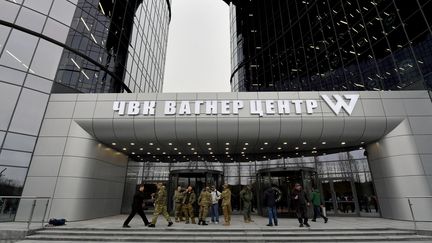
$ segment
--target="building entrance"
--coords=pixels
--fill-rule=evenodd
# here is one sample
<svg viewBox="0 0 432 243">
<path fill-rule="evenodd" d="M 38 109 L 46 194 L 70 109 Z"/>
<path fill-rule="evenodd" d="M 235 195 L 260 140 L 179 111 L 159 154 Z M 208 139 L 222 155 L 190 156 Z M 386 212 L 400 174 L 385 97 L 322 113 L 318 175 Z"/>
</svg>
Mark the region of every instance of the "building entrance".
<svg viewBox="0 0 432 243">
<path fill-rule="evenodd" d="M 271 186 L 276 191 L 276 196 L 278 216 L 287 217 L 293 217 L 295 213 L 291 206 L 290 197 L 295 184 L 300 182 L 306 192 L 310 193 L 312 188 L 316 181 L 316 174 L 314 170 L 310 168 L 274 168 L 270 169 L 262 169 L 257 172 L 257 186 L 256 193 L 258 214 L 263 216 L 267 214 L 265 206 L 263 204 L 263 199 L 264 191 Z"/>
<path fill-rule="evenodd" d="M 326 210 L 327 214 L 335 215 L 339 216 L 343 215 L 350 216 L 360 216 L 359 205 L 356 189 L 353 182 L 352 178 L 328 178 L 321 180 L 322 194 L 323 200 Z"/>
<path fill-rule="evenodd" d="M 169 211 L 172 211 L 174 207 L 174 193 L 178 186 L 180 186 L 184 189 L 188 187 L 188 186 L 192 186 L 198 200 L 198 198 L 202 190 L 207 186 L 215 186 L 219 191 L 222 186 L 223 182 L 223 174 L 221 171 L 200 169 L 186 169 L 182 170 L 174 170 L 170 171 L 169 180 L 167 184 L 168 196 L 168 207 Z M 198 210 L 198 207 L 193 207 L 197 210 Z"/>
</svg>

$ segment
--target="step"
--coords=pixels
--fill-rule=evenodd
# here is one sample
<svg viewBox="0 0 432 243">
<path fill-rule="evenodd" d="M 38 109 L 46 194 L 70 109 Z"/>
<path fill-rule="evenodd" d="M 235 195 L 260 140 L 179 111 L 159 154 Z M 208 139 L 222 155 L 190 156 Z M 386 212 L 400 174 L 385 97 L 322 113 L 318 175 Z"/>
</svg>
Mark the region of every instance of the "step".
<svg viewBox="0 0 432 243">
<path fill-rule="evenodd" d="M 396 230 L 374 231 L 351 230 L 349 231 L 327 231 L 307 230 L 307 229 L 300 231 L 252 231 L 248 230 L 231 232 L 223 231 L 207 232 L 197 231 L 193 232 L 189 231 L 155 230 L 153 229 L 144 229 L 140 231 L 117 231 L 95 230 L 90 231 L 86 230 L 45 230 L 36 232 L 36 235 L 47 235 L 51 236 L 55 235 L 68 236 L 78 235 L 95 236 L 114 236 L 119 237 L 123 236 L 127 237 L 132 236 L 161 236 L 159 235 L 180 237 L 183 236 L 205 236 L 220 237 L 225 236 L 229 237 L 240 236 L 254 237 L 269 236 L 275 235 L 287 237 L 316 236 L 314 237 L 323 236 L 343 236 L 384 235 L 415 235 L 413 231 Z"/>
<path fill-rule="evenodd" d="M 52 235 L 54 236 L 46 235 L 33 235 L 26 238 L 26 240 L 41 241 L 74 241 L 87 242 L 91 241 L 98 242 L 143 242 L 145 239 L 145 242 L 338 242 L 342 241 L 349 242 L 358 242 L 385 241 L 389 242 L 398 241 L 421 241 L 430 242 L 432 241 L 432 237 L 407 235 L 381 235 L 373 236 L 369 235 L 355 236 L 322 236 L 318 237 L 312 236 L 284 237 L 286 236 L 251 237 L 245 236 L 226 236 L 220 237 L 198 236 L 166 236 L 166 235 L 142 237 L 130 236 L 119 237 L 113 236 L 100 236 L 78 235 L 66 236 Z"/>
</svg>

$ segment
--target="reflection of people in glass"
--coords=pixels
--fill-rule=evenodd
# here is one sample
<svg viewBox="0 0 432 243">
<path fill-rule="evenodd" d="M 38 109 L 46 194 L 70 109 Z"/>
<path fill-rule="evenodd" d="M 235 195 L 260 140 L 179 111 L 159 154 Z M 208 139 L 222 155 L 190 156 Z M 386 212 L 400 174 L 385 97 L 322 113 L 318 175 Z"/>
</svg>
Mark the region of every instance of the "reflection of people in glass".
<svg viewBox="0 0 432 243">
<path fill-rule="evenodd" d="M 323 205 L 321 201 L 321 195 L 318 189 L 312 189 L 311 198 L 312 205 L 313 207 L 314 213 L 312 221 L 315 222 L 318 217 L 322 217 L 323 218 L 325 223 L 329 222 L 328 221 L 328 217 L 324 216 L 322 211 L 321 210 L 323 209 Z"/>
</svg>

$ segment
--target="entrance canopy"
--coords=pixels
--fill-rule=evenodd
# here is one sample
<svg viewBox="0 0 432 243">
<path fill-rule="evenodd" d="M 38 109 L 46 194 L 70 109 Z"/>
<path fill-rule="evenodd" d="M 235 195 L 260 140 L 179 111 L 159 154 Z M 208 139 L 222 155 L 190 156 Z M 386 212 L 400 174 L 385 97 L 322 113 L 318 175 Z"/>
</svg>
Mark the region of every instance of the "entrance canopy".
<svg viewBox="0 0 432 243">
<path fill-rule="evenodd" d="M 85 94 L 77 96 L 75 111 L 79 111 L 75 120 L 84 129 L 102 143 L 129 156 L 137 161 L 150 161 L 171 162 L 200 160 L 221 162 L 263 160 L 288 157 L 317 155 L 334 151 L 357 149 L 380 138 L 397 126 L 403 120 L 401 116 L 392 117 L 384 103 L 392 101 L 381 97 L 399 96 L 398 92 L 387 93 L 383 92 L 329 92 L 317 93 L 273 92 L 271 93 L 184 93 L 172 94 L 168 93 L 156 94 L 101 94 L 89 96 L 94 100 L 88 101 Z"/>
</svg>

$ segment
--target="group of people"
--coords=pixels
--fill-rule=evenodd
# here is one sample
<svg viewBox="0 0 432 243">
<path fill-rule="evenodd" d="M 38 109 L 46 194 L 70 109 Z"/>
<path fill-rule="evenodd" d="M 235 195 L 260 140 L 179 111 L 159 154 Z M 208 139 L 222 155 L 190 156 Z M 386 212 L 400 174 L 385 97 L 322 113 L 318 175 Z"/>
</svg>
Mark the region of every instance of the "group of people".
<svg viewBox="0 0 432 243">
<path fill-rule="evenodd" d="M 219 224 L 219 202 L 221 202 L 224 219 L 224 226 L 229 226 L 231 223 L 231 216 L 232 212 L 231 203 L 231 191 L 228 184 L 225 184 L 221 193 L 213 186 L 204 188 L 201 192 L 198 199 L 191 185 L 184 190 L 180 185 L 174 193 L 175 213 L 175 220 L 177 223 L 183 221 L 187 224 L 196 224 L 193 205 L 196 201 L 199 206 L 198 225 L 208 225 L 206 219 L 210 210 L 211 222 L 215 224 Z M 138 190 L 134 195 L 131 213 L 125 221 L 122 227 L 129 228 L 129 223 L 136 214 L 140 215 L 145 225 L 149 227 L 155 227 L 159 215 L 163 215 L 167 221 L 169 226 L 174 225 L 167 210 L 167 193 L 165 187 L 162 183 L 157 183 L 157 192 L 154 196 L 154 204 L 155 208 L 152 220 L 148 221 L 142 207 L 144 200 L 144 185 L 140 185 Z M 327 224 L 328 219 L 321 211 L 321 197 L 318 191 L 314 189 L 310 197 L 305 191 L 300 184 L 296 184 L 291 194 L 291 201 L 296 211 L 297 217 L 301 227 L 309 227 L 307 212 L 307 207 L 313 205 L 314 216 L 312 221 L 316 221 L 317 217 L 322 217 Z M 276 194 L 273 187 L 269 187 L 264 193 L 264 205 L 267 209 L 269 222 L 267 226 L 278 226 Z M 240 193 L 240 198 L 242 202 L 244 222 L 247 223 L 253 222 L 251 216 L 253 195 L 250 185 L 244 187 Z"/>
<path fill-rule="evenodd" d="M 211 222 L 217 224 L 219 223 L 219 201 L 222 200 L 222 209 L 225 221 L 223 225 L 227 226 L 231 224 L 231 214 L 232 210 L 231 205 L 231 192 L 228 185 L 226 183 L 222 192 L 220 192 L 213 186 L 204 188 L 197 199 L 192 187 L 190 185 L 185 191 L 180 185 L 174 193 L 175 211 L 175 218 L 176 222 L 185 221 L 186 225 L 190 223 L 194 224 L 196 223 L 194 214 L 193 205 L 196 199 L 199 206 L 198 225 L 208 225 L 206 219 L 210 209 L 211 218 Z"/>
</svg>

